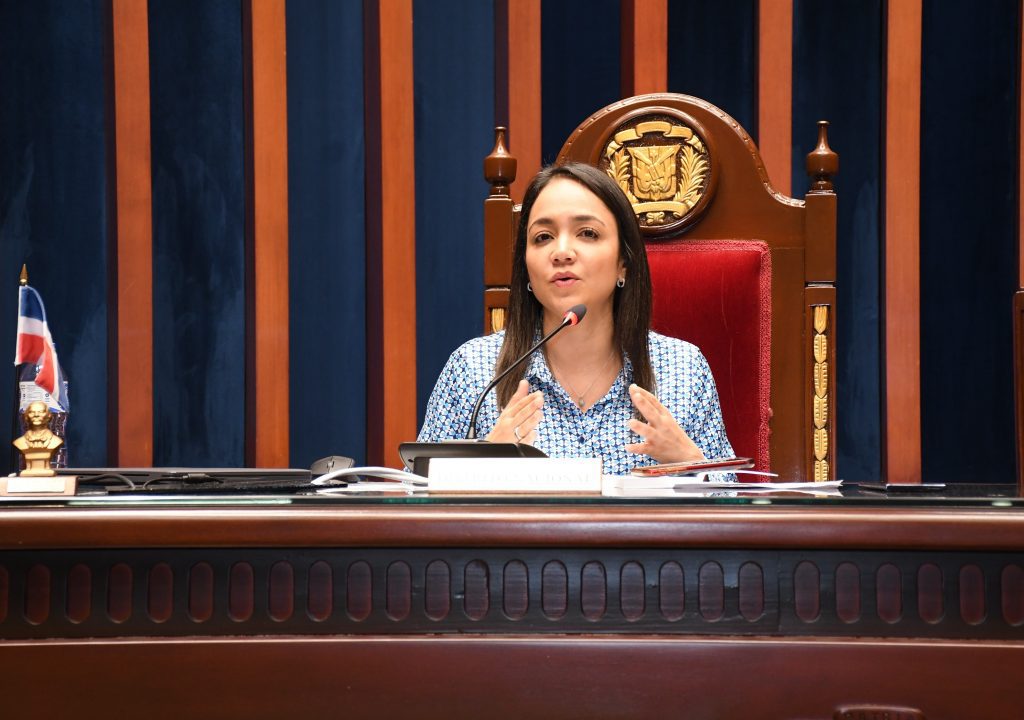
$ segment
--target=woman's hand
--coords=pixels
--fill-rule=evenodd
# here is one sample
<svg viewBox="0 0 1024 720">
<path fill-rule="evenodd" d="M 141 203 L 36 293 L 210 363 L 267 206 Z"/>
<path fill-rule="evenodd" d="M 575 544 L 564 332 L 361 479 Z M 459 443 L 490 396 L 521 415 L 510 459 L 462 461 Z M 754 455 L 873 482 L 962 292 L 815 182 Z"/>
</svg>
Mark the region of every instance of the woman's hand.
<svg viewBox="0 0 1024 720">
<path fill-rule="evenodd" d="M 519 383 L 516 391 L 508 404 L 501 413 L 494 427 L 485 439 L 491 442 L 520 442 L 532 445 L 536 440 L 536 429 L 542 418 L 543 394 L 540 390 L 530 394 L 528 380 L 522 379 Z"/>
<path fill-rule="evenodd" d="M 649 455 L 660 463 L 691 461 L 704 459 L 704 455 L 660 401 L 651 393 L 635 384 L 629 386 L 630 397 L 634 405 L 646 419 L 646 423 L 633 418 L 629 420 L 628 427 L 643 438 L 644 442 L 625 445 L 625 449 L 632 453 Z"/>
</svg>

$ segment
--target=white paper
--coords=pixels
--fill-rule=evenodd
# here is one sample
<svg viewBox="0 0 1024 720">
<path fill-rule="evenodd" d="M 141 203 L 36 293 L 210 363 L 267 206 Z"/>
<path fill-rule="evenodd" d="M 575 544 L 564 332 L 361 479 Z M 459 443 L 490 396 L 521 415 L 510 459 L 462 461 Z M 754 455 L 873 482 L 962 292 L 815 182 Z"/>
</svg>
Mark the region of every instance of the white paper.
<svg viewBox="0 0 1024 720">
<path fill-rule="evenodd" d="M 410 495 L 416 493 L 426 493 L 426 488 L 422 486 L 415 486 L 404 483 L 386 482 L 364 482 L 337 486 L 319 487 L 316 494 L 333 495 L 385 494 L 394 495 Z"/>
<path fill-rule="evenodd" d="M 712 473 L 693 476 L 670 476 L 648 477 L 631 475 L 627 476 L 604 476 L 602 494 L 612 496 L 642 496 L 648 492 L 653 496 L 689 496 L 700 495 L 715 491 L 754 493 L 794 492 L 838 495 L 842 481 L 815 482 L 746 482 L 717 480 L 715 476 L 736 474 L 732 473 Z"/>
<path fill-rule="evenodd" d="M 9 477 L 7 481 L 7 494 L 15 494 L 24 493 L 28 494 L 37 493 L 44 493 L 63 494 L 66 490 L 67 477 L 57 476 L 51 477 Z"/>
<path fill-rule="evenodd" d="M 431 492 L 498 493 L 582 493 L 599 494 L 602 487 L 602 461 L 596 458 L 434 458 L 430 461 L 428 486 Z"/>
<path fill-rule="evenodd" d="M 418 486 L 426 486 L 428 482 L 427 478 L 413 473 L 386 467 L 376 466 L 357 466 L 336 470 L 318 477 L 311 481 L 313 485 L 322 486 L 362 484 L 367 483 L 381 484 L 388 483 L 400 483 Z"/>
</svg>

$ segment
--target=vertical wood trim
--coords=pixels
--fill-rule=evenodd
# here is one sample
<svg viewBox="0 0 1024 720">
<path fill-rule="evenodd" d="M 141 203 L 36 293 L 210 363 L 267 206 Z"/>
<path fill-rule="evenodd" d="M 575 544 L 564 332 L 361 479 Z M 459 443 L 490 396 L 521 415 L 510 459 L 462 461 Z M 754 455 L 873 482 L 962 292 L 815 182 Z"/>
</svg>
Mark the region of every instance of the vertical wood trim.
<svg viewBox="0 0 1024 720">
<path fill-rule="evenodd" d="M 151 166 L 149 54 L 147 0 L 114 0 L 111 5 L 114 127 L 114 159 L 116 211 L 113 221 L 115 228 L 114 270 L 112 281 L 115 285 L 116 327 L 109 330 L 116 337 L 116 351 L 110 360 L 113 366 L 110 411 L 114 414 L 111 430 L 112 460 L 119 466 L 152 466 L 153 455 L 152 173 Z"/>
<path fill-rule="evenodd" d="M 249 102 L 251 130 L 248 162 L 250 174 L 248 206 L 250 237 L 251 319 L 247 334 L 250 376 L 247 380 L 248 432 L 247 462 L 260 467 L 283 467 L 289 465 L 289 306 L 288 283 L 288 180 L 285 0 L 259 0 L 247 3 L 251 69 Z"/>
<path fill-rule="evenodd" d="M 773 187 L 786 195 L 791 194 L 792 140 L 792 40 L 793 0 L 760 0 L 758 6 L 758 140 L 760 153 Z"/>
<path fill-rule="evenodd" d="M 1024 497 L 1024 289 L 1020 289 L 1013 297 L 1013 336 L 1014 358 L 1013 362 L 1015 390 L 1016 452 L 1016 462 L 1018 486 L 1018 494 Z"/>
<path fill-rule="evenodd" d="M 1017 83 L 1018 115 L 1018 178 L 1017 193 L 1019 221 L 1017 242 L 1018 258 L 1018 288 L 1024 289 L 1024 199 L 1024 144 L 1024 2 L 1019 2 L 1018 7 L 1018 47 L 1019 63 Z"/>
<path fill-rule="evenodd" d="M 622 0 L 622 73 L 621 92 L 623 97 L 651 93 L 662 93 L 667 91 L 667 54 L 668 34 L 667 0 Z"/>
<path fill-rule="evenodd" d="M 920 119 L 921 97 L 921 0 L 901 0 L 887 3 L 887 59 L 885 161 L 885 249 L 884 253 L 885 333 L 885 450 L 883 459 L 887 481 L 893 483 L 921 483 L 920 310 Z"/>
<path fill-rule="evenodd" d="M 366 0 L 367 38 L 367 148 L 368 398 L 368 455 L 369 463 L 399 467 L 398 444 L 416 438 L 416 332 L 415 185 L 413 90 L 413 13 L 411 0 Z"/>
<path fill-rule="evenodd" d="M 510 0 L 507 4 L 508 50 L 508 145 L 510 153 L 517 158 L 517 178 L 512 184 L 510 194 L 516 202 L 521 202 L 526 187 L 542 165 L 541 45 L 541 0 Z"/>
<path fill-rule="evenodd" d="M 382 259 L 384 370 L 384 463 L 400 466 L 397 449 L 401 442 L 414 440 L 417 434 L 416 405 L 416 268 L 414 135 L 413 46 L 413 15 L 412 0 L 383 0 L 381 8 L 381 94 L 383 98 L 381 116 L 382 210 Z"/>
</svg>

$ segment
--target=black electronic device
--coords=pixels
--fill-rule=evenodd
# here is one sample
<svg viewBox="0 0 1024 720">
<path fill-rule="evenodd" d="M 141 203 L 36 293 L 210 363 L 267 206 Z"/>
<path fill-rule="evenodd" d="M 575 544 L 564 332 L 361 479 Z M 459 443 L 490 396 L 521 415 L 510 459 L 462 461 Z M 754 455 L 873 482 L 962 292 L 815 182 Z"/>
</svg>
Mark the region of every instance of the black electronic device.
<svg viewBox="0 0 1024 720">
<path fill-rule="evenodd" d="M 518 443 L 493 443 L 482 440 L 452 440 L 435 443 L 415 442 L 402 443 L 399 447 L 399 454 L 404 464 L 416 474 L 427 477 L 431 458 L 514 458 L 518 457 L 537 458 L 546 458 L 546 454 L 531 445 Z"/>
<path fill-rule="evenodd" d="M 470 416 L 466 439 L 471 440 L 476 439 L 476 420 L 486 396 L 500 381 L 529 358 L 540 348 L 553 338 L 557 334 L 567 327 L 576 325 L 583 320 L 587 311 L 586 305 L 578 304 L 569 309 L 565 314 L 560 324 L 535 344 L 515 362 L 494 378 L 490 382 L 478 397 Z"/>
<path fill-rule="evenodd" d="M 917 483 L 913 484 L 901 483 L 889 483 L 879 482 L 875 483 L 867 482 L 860 482 L 855 484 L 859 489 L 874 492 L 882 492 L 890 494 L 911 494 L 940 492 L 946 489 L 945 483 Z"/>
<path fill-rule="evenodd" d="M 184 494 L 292 492 L 297 489 L 310 486 L 312 475 L 310 470 L 289 468 L 257 468 L 161 467 L 139 468 L 92 467 L 88 468 L 62 468 L 57 470 L 58 475 L 73 475 L 78 477 L 79 494 L 164 493 Z"/>
<path fill-rule="evenodd" d="M 521 443 L 494 443 L 476 438 L 476 420 L 486 396 L 499 382 L 563 329 L 577 324 L 584 318 L 587 308 L 579 303 L 568 310 L 559 325 L 535 344 L 514 363 L 492 379 L 478 397 L 470 415 L 466 439 L 437 442 L 406 442 L 399 445 L 399 454 L 405 466 L 417 474 L 427 477 L 430 458 L 507 458 L 524 457 L 545 458 L 546 454 L 530 445 Z"/>
</svg>

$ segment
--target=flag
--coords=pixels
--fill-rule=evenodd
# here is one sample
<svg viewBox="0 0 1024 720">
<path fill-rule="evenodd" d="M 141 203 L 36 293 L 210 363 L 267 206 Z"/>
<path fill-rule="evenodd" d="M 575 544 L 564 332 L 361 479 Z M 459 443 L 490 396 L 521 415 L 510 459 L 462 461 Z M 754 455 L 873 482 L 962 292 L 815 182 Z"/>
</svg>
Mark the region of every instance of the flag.
<svg viewBox="0 0 1024 720">
<path fill-rule="evenodd" d="M 20 287 L 16 355 L 14 364 L 32 363 L 37 371 L 34 380 L 35 384 L 48 393 L 57 406 L 55 409 L 66 412 L 69 408 L 64 379 L 47 322 L 46 315 L 42 300 L 37 291 L 26 285 Z"/>
</svg>

